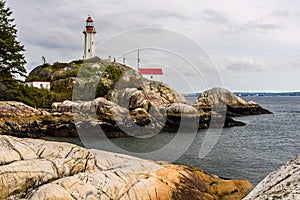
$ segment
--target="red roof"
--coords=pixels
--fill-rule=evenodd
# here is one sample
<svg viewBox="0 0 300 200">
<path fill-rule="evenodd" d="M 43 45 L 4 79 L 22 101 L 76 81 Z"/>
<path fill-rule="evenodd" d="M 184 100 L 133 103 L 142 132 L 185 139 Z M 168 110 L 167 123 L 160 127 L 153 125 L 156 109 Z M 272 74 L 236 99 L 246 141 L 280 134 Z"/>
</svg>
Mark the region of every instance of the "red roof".
<svg viewBox="0 0 300 200">
<path fill-rule="evenodd" d="M 163 73 L 162 68 L 140 68 L 138 69 L 140 74 L 145 75 L 162 75 Z"/>
<path fill-rule="evenodd" d="M 86 21 L 87 22 L 93 22 L 93 20 L 89 15 Z"/>
</svg>

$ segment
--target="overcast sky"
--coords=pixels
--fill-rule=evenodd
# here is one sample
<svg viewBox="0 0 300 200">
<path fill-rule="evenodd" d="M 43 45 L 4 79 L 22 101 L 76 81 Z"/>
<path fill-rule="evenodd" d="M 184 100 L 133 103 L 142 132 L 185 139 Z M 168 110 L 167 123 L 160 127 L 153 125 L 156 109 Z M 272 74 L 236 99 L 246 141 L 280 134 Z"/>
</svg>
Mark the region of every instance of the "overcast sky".
<svg viewBox="0 0 300 200">
<path fill-rule="evenodd" d="M 228 1 L 214 0 L 163 0 L 159 1 L 147 0 L 83 0 L 79 1 L 61 0 L 7 0 L 7 5 L 12 9 L 18 31 L 18 38 L 26 48 L 27 72 L 43 62 L 41 56 L 45 56 L 47 61 L 51 63 L 56 61 L 67 62 L 82 58 L 83 52 L 83 43 L 84 35 L 82 34 L 87 16 L 91 15 L 94 20 L 95 27 L 97 31 L 96 39 L 97 45 L 97 52 L 101 52 L 101 43 L 108 40 L 114 35 L 134 29 L 148 27 L 159 27 L 182 35 L 197 43 L 206 53 L 216 65 L 216 69 L 220 75 L 223 86 L 233 91 L 299 91 L 300 79 L 300 1 L 292 0 L 266 0 L 262 1 L 256 0 L 232 0 Z M 194 81 L 197 79 L 189 79 L 189 70 L 182 66 L 182 71 L 177 68 L 177 73 L 185 75 L 185 79 Z M 178 45 L 186 51 L 186 47 L 178 41 Z"/>
</svg>

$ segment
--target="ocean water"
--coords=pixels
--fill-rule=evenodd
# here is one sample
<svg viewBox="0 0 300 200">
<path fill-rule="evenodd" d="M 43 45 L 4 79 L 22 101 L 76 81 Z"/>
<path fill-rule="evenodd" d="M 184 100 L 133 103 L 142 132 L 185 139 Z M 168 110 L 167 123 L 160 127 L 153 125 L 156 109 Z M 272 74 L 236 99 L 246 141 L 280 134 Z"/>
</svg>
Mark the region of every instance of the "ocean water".
<svg viewBox="0 0 300 200">
<path fill-rule="evenodd" d="M 221 134 L 216 144 L 207 156 L 201 159 L 198 155 L 202 142 L 207 130 L 200 130 L 196 135 L 191 145 L 187 146 L 187 150 L 183 151 L 181 156 L 174 162 L 177 163 L 198 167 L 208 173 L 215 174 L 223 178 L 236 179 L 245 179 L 251 181 L 254 186 L 263 179 L 266 175 L 275 170 L 290 159 L 295 157 L 300 154 L 300 97 L 248 97 L 244 100 L 251 101 L 255 101 L 275 114 L 250 116 L 235 118 L 248 124 L 246 126 L 240 127 L 225 128 L 221 130 Z M 148 153 L 161 149 L 173 140 L 177 133 L 162 133 L 149 138 L 121 138 L 106 140 L 102 140 L 98 138 L 83 142 L 87 148 L 96 148 L 109 151 L 120 152 L 110 147 L 110 143 L 126 152 L 133 153 Z M 169 159 L 170 153 L 162 151 L 160 154 L 160 159 L 165 160 Z M 75 143 L 82 145 L 80 141 L 76 139 L 63 138 L 59 140 Z M 182 141 L 186 140 L 190 137 L 190 133 L 186 133 L 181 136 Z M 180 144 L 170 150 L 174 152 L 178 151 Z"/>
<path fill-rule="evenodd" d="M 300 97 L 248 97 L 244 100 L 251 101 L 255 101 L 265 108 L 273 112 L 275 114 L 265 115 L 259 115 L 236 118 L 236 119 L 247 123 L 247 126 L 228 128 L 223 129 L 222 134 L 213 150 L 203 159 L 197 159 L 195 152 L 197 148 L 197 141 L 189 149 L 177 162 L 198 167 L 209 173 L 215 174 L 219 176 L 234 179 L 246 179 L 251 181 L 255 185 L 261 181 L 266 175 L 275 170 L 290 159 L 295 157 L 300 154 Z M 201 137 L 201 130 L 198 135 Z"/>
</svg>

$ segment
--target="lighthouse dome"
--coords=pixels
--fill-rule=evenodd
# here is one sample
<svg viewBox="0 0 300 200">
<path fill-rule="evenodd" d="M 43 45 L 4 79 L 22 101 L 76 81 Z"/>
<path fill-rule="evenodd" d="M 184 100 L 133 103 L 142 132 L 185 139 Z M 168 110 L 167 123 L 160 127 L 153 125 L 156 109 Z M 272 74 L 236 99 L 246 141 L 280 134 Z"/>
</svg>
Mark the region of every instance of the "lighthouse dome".
<svg viewBox="0 0 300 200">
<path fill-rule="evenodd" d="M 89 15 L 86 21 L 87 22 L 93 22 L 93 20 Z"/>
</svg>

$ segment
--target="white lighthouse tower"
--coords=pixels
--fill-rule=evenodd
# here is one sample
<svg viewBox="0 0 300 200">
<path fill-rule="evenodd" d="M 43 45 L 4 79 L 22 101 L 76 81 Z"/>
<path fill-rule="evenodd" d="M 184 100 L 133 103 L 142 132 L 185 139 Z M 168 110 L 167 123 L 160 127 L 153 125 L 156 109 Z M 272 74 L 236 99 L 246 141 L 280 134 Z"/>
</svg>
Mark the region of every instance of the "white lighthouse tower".
<svg viewBox="0 0 300 200">
<path fill-rule="evenodd" d="M 84 54 L 83 59 L 87 59 L 92 58 L 95 56 L 95 36 L 96 32 L 93 24 L 93 20 L 89 15 L 86 21 L 86 30 L 84 31 L 83 32 L 85 36 L 84 50 Z"/>
</svg>

